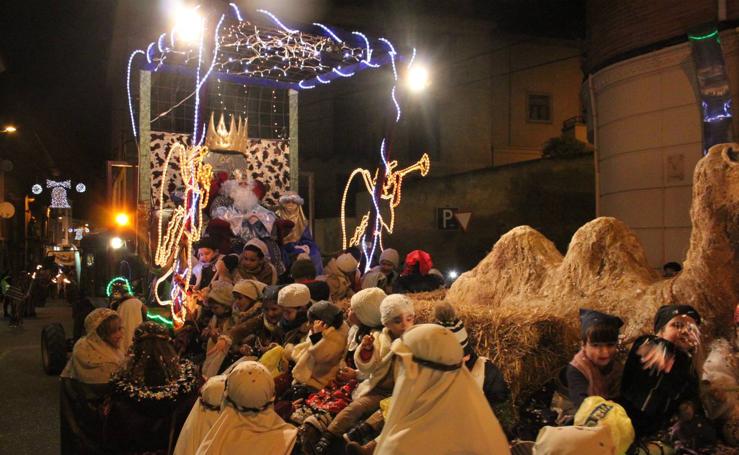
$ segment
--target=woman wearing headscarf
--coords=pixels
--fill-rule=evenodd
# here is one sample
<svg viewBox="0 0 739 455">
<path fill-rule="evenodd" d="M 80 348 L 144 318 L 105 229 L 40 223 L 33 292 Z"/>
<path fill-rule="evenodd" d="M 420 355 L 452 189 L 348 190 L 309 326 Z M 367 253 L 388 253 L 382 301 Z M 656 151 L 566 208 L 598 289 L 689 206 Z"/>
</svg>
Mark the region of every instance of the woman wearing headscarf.
<svg viewBox="0 0 739 455">
<path fill-rule="evenodd" d="M 262 365 L 253 361 L 246 361 L 237 365 L 227 376 L 224 399 L 220 415 L 204 439 L 197 451 L 197 455 L 211 455 L 239 453 L 245 450 L 255 454 L 287 455 L 291 453 L 297 437 L 297 429 L 283 421 L 274 411 L 275 386 L 271 373 Z"/>
<path fill-rule="evenodd" d="M 115 311 L 105 308 L 93 310 L 85 319 L 85 327 L 86 335 L 78 340 L 74 346 L 72 355 L 61 375 L 62 378 L 74 379 L 87 384 L 106 384 L 110 379 L 111 375 L 121 367 L 124 357 L 121 347 L 121 343 L 123 336 L 123 331 L 120 318 Z"/>
<path fill-rule="evenodd" d="M 111 287 L 111 302 L 110 307 L 117 312 L 121 319 L 124 335 L 122 339 L 121 349 L 126 354 L 130 346 L 133 341 L 135 329 L 146 319 L 146 308 L 141 301 L 132 294 L 128 283 L 120 281 L 114 281 Z"/>
<path fill-rule="evenodd" d="M 393 396 L 386 423 L 380 436 L 374 454 L 379 455 L 398 455 L 424 453 L 443 454 L 459 453 L 484 455 L 493 454 L 509 454 L 509 446 L 498 421 L 490 408 L 484 395 L 467 369 L 462 368 L 464 353 L 462 347 L 452 332 L 436 324 L 422 324 L 406 330 L 399 342 L 394 343 L 391 349 L 399 365 Z"/>
<path fill-rule="evenodd" d="M 210 378 L 201 389 L 198 400 L 193 406 L 181 431 L 174 451 L 174 455 L 194 455 L 207 433 L 219 417 L 225 389 L 226 375 L 218 375 Z"/>
<path fill-rule="evenodd" d="M 201 381 L 191 361 L 179 359 L 165 327 L 153 322 L 145 322 L 136 329 L 131 353 L 125 366 L 110 379 L 113 391 L 104 437 L 115 453 L 138 454 L 149 454 L 170 453 L 189 411 L 196 400 Z"/>
<path fill-rule="evenodd" d="M 119 369 L 124 361 L 120 346 L 123 335 L 120 318 L 114 310 L 101 308 L 92 311 L 85 319 L 86 335 L 80 338 L 75 344 L 72 355 L 60 377 L 60 410 L 61 454 L 101 454 L 106 453 L 101 436 L 103 429 L 103 403 L 110 389 L 108 382 L 115 371 Z"/>
</svg>

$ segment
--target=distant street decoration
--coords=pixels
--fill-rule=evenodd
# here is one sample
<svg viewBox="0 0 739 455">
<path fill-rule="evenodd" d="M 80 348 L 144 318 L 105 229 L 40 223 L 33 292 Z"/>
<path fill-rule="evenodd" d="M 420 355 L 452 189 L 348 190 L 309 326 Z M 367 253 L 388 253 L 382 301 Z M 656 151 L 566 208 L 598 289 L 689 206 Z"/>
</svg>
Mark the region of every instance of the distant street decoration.
<svg viewBox="0 0 739 455">
<path fill-rule="evenodd" d="M 51 201 L 50 208 L 70 208 L 70 207 L 67 197 L 67 190 L 71 189 L 71 180 L 57 181 L 46 179 L 46 188 L 51 190 Z M 32 193 L 36 195 L 39 195 L 44 191 L 40 184 L 34 184 L 31 189 Z M 84 192 L 86 188 L 84 184 L 80 183 L 76 187 L 77 192 Z"/>
<path fill-rule="evenodd" d="M 181 205 L 177 205 L 171 214 L 165 231 L 163 227 L 164 223 L 163 214 L 159 215 L 157 245 L 154 259 L 156 265 L 163 268 L 165 272 L 157 281 L 156 289 L 159 289 L 159 285 L 173 275 L 179 285 L 172 286 L 172 291 L 168 299 L 161 299 L 157 292 L 156 299 L 160 305 L 170 305 L 173 322 L 176 328 L 183 324 L 188 313 L 194 310 L 195 303 L 189 296 L 191 269 L 189 262 L 193 244 L 199 240 L 203 226 L 203 211 L 209 199 L 212 176 L 212 167 L 202 161 L 208 153 L 207 147 L 186 147 L 181 144 L 177 144 L 171 147 L 164 164 L 164 181 L 169 168 L 169 161 L 178 160 L 184 186 L 184 199 Z M 162 185 L 159 193 L 160 203 L 164 198 L 164 185 Z"/>
<path fill-rule="evenodd" d="M 75 234 L 74 239 L 76 241 L 80 241 L 83 239 L 84 235 L 90 232 L 89 228 L 86 224 L 85 226 L 74 228 L 69 228 L 68 231 L 69 233 L 73 233 Z"/>
</svg>

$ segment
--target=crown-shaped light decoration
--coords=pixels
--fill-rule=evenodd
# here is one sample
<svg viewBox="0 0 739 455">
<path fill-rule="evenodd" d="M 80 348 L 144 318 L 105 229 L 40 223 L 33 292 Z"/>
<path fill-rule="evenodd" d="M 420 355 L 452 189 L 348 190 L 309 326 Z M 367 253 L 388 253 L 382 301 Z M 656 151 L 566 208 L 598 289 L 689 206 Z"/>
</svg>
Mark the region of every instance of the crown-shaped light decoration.
<svg viewBox="0 0 739 455">
<path fill-rule="evenodd" d="M 205 145 L 209 150 L 216 151 L 228 151 L 246 154 L 248 147 L 247 127 L 248 119 L 242 119 L 239 115 L 238 120 L 232 115 L 230 121 L 230 125 L 228 129 L 226 128 L 223 113 L 221 113 L 217 126 L 214 125 L 214 114 L 212 111 L 210 119 L 205 141 Z"/>
</svg>

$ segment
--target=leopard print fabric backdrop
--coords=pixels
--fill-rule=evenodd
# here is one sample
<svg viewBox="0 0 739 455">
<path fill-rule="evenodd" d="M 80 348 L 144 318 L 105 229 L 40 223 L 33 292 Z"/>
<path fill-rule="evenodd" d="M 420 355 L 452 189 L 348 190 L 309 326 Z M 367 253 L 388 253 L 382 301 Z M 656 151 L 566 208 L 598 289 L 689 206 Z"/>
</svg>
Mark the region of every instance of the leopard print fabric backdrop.
<svg viewBox="0 0 739 455">
<path fill-rule="evenodd" d="M 261 182 L 268 188 L 262 204 L 269 207 L 277 205 L 280 194 L 289 190 L 290 179 L 289 164 L 289 146 L 287 140 L 258 139 L 249 139 L 247 154 L 233 153 L 210 152 L 205 160 L 212 165 L 215 173 L 223 171 L 229 173 L 236 169 L 245 170 L 252 178 Z M 151 172 L 152 207 L 156 210 L 160 209 L 158 198 L 162 183 L 166 184 L 162 209 L 175 208 L 175 202 L 172 198 L 183 188 L 178 162 L 170 161 L 166 182 L 162 181 L 164 163 L 171 146 L 177 143 L 187 144 L 189 138 L 188 134 L 161 132 L 151 132 L 150 154 Z"/>
<path fill-rule="evenodd" d="M 179 189 L 180 190 L 184 187 L 181 176 L 178 160 L 174 159 L 170 160 L 169 167 L 167 171 L 166 182 L 162 181 L 164 170 L 164 164 L 171 147 L 176 144 L 188 145 L 190 134 L 159 132 L 152 131 L 150 134 L 150 158 L 151 180 L 151 202 L 153 210 L 164 209 L 171 209 L 175 207 L 175 204 L 170 197 Z M 159 196 L 163 182 L 166 186 L 164 191 L 163 206 L 159 208 Z"/>
</svg>

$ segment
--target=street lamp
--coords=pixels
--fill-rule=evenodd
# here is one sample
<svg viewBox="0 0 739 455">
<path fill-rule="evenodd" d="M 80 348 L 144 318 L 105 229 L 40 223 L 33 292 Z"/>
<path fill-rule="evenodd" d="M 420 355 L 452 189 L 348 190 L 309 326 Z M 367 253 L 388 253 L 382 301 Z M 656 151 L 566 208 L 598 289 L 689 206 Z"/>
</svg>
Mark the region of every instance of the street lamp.
<svg viewBox="0 0 739 455">
<path fill-rule="evenodd" d="M 416 64 L 409 68 L 406 77 L 406 86 L 408 90 L 414 93 L 419 93 L 425 90 L 430 84 L 430 76 L 427 67 L 421 64 Z"/>
<path fill-rule="evenodd" d="M 16 132 L 17 130 L 17 128 L 15 126 L 11 125 L 6 125 L 4 129 L 0 130 L 0 133 L 12 134 Z"/>
<path fill-rule="evenodd" d="M 112 237 L 110 241 L 110 245 L 112 249 L 117 250 L 121 248 L 125 245 L 125 241 L 119 237 Z"/>
<path fill-rule="evenodd" d="M 201 36 L 203 25 L 203 19 L 197 11 L 197 7 L 194 8 L 183 5 L 179 5 L 176 9 L 175 14 L 175 25 L 174 30 L 176 34 L 177 38 L 188 44 L 195 44 Z"/>
<path fill-rule="evenodd" d="M 120 212 L 115 215 L 115 216 L 114 220 L 117 225 L 121 227 L 125 227 L 129 225 L 130 221 L 130 218 L 128 214 L 124 212 Z"/>
</svg>

